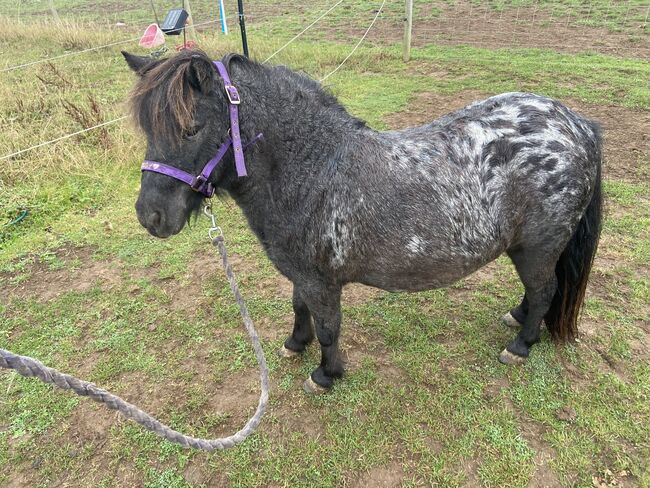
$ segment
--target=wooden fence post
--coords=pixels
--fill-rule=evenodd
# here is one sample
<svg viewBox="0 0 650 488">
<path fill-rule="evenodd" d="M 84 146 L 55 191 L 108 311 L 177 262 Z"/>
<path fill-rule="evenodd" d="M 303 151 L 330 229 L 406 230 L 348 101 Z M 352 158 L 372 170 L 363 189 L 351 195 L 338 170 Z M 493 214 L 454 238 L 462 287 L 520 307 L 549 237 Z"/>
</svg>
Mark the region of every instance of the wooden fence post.
<svg viewBox="0 0 650 488">
<path fill-rule="evenodd" d="M 184 7 L 188 13 L 189 21 L 187 26 L 194 41 L 198 41 L 196 34 L 196 31 L 194 25 L 194 20 L 192 16 L 192 13 L 190 4 L 190 0 L 184 0 Z"/>
<path fill-rule="evenodd" d="M 61 22 L 57 11 L 54 5 L 54 1 L 53 0 L 49 0 L 49 7 L 52 14 L 56 22 L 60 23 Z"/>
<path fill-rule="evenodd" d="M 406 0 L 406 8 L 405 25 L 403 45 L 403 59 L 406 63 L 410 58 L 411 43 L 412 31 L 413 4 L 413 0 Z"/>
</svg>

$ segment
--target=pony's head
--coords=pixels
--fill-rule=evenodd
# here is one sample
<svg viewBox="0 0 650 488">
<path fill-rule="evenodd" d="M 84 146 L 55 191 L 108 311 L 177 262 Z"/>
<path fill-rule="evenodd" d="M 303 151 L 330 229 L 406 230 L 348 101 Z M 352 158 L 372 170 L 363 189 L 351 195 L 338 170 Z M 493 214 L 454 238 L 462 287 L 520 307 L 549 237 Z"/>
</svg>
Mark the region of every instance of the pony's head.
<svg viewBox="0 0 650 488">
<path fill-rule="evenodd" d="M 174 57 L 160 61 L 123 52 L 127 64 L 140 76 L 131 95 L 132 113 L 137 124 L 145 134 L 147 139 L 146 159 L 177 168 L 196 176 L 214 155 L 217 149 L 228 137 L 229 122 L 223 82 L 217 73 L 209 57 L 199 51 L 185 51 Z M 135 206 L 139 221 L 152 235 L 163 238 L 179 233 L 193 214 L 199 210 L 204 196 L 193 190 L 189 185 L 163 174 L 143 171 L 140 192 Z M 230 153 L 221 165 L 228 164 Z M 212 178 L 218 178 L 218 170 Z"/>
</svg>

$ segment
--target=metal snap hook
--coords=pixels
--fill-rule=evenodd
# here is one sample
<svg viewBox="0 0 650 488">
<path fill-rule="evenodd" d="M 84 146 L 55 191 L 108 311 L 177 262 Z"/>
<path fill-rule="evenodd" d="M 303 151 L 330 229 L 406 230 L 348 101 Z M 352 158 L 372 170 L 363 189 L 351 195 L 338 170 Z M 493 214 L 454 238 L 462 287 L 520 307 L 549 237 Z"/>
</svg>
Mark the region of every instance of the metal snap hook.
<svg viewBox="0 0 650 488">
<path fill-rule="evenodd" d="M 205 204 L 204 207 L 204 213 L 211 221 L 211 226 L 208 231 L 208 235 L 211 240 L 213 240 L 219 237 L 223 237 L 223 232 L 219 225 L 217 224 L 216 219 L 213 213 L 212 214 L 211 204 Z"/>
</svg>

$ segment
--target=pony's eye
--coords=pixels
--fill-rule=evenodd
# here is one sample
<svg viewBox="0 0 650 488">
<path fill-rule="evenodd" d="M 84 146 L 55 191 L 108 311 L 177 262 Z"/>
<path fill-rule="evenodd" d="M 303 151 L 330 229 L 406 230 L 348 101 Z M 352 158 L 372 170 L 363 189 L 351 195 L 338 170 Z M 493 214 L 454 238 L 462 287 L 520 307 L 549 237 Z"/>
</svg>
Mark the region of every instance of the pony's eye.
<svg viewBox="0 0 650 488">
<path fill-rule="evenodd" d="M 193 126 L 184 131 L 183 138 L 187 140 L 191 140 L 192 139 L 200 132 L 201 128 L 200 126 Z"/>
</svg>

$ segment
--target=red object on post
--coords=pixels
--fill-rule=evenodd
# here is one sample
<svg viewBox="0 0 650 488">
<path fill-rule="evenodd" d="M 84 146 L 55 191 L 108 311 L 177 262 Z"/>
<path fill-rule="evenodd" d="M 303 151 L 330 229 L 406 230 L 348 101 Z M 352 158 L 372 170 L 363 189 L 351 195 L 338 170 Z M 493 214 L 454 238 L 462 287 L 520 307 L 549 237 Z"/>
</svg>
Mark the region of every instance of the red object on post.
<svg viewBox="0 0 650 488">
<path fill-rule="evenodd" d="M 176 48 L 177 51 L 181 51 L 187 49 L 194 49 L 198 46 L 196 42 L 191 40 L 189 40 L 184 43 L 180 45 L 177 45 Z"/>
</svg>

